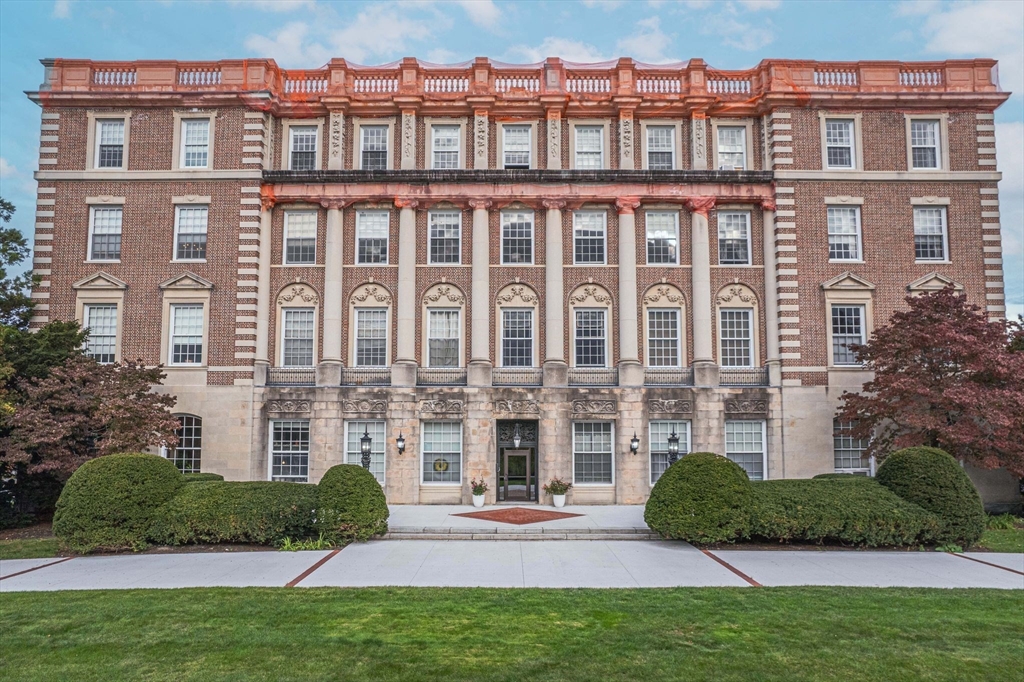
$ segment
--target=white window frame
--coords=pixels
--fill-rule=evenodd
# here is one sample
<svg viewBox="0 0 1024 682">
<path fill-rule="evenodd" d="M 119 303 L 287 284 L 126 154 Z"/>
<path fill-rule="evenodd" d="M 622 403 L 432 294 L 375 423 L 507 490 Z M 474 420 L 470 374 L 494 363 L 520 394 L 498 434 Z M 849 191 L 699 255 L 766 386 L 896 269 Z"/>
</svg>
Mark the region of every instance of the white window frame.
<svg viewBox="0 0 1024 682">
<path fill-rule="evenodd" d="M 738 170 L 749 170 L 750 161 L 748 152 L 749 140 L 748 128 L 744 125 L 719 124 L 715 128 L 715 169 L 733 171 L 738 169 L 734 165 L 723 169 L 720 158 L 723 152 L 721 137 L 723 130 L 739 130 L 742 134 L 742 164 Z"/>
<path fill-rule="evenodd" d="M 462 261 L 463 233 L 463 216 L 461 211 L 457 209 L 439 209 L 428 211 L 427 220 L 427 254 L 428 264 L 433 265 L 447 266 L 460 265 Z M 452 262 L 440 262 L 433 259 L 432 241 L 433 241 L 431 220 L 432 221 L 433 216 L 441 214 L 453 215 L 457 217 L 458 229 L 458 244 L 457 251 L 458 257 L 456 261 Z"/>
<path fill-rule="evenodd" d="M 207 337 L 207 306 L 203 303 L 182 301 L 170 303 L 169 312 L 168 342 L 167 353 L 167 365 L 175 367 L 205 367 L 208 350 Z M 184 307 L 200 307 L 202 321 L 200 330 L 201 346 L 200 360 L 196 363 L 174 362 L 175 328 L 175 320 L 178 309 Z"/>
<path fill-rule="evenodd" d="M 950 170 L 949 135 L 948 129 L 949 115 L 946 111 L 932 114 L 905 114 L 906 158 L 907 170 L 917 172 L 941 172 Z M 936 121 L 938 125 L 937 154 L 938 165 L 934 167 L 915 168 L 913 161 L 912 126 L 913 121 Z"/>
<path fill-rule="evenodd" d="M 644 310 L 644 338 L 646 342 L 645 353 L 645 363 L 648 368 L 655 369 L 678 369 L 685 366 L 685 359 L 683 355 L 683 347 L 682 330 L 683 326 L 682 315 L 682 309 L 677 307 L 668 307 L 646 306 Z M 651 351 L 650 316 L 651 312 L 673 312 L 676 318 L 676 341 L 677 365 L 655 365 L 651 364 L 652 355 Z"/>
<path fill-rule="evenodd" d="M 850 468 L 842 468 L 835 466 L 836 454 L 836 447 L 835 442 L 837 431 L 837 425 L 840 429 L 844 429 L 843 424 L 851 423 L 853 422 L 844 422 L 834 417 L 833 422 L 833 464 L 835 473 L 844 474 L 852 474 L 856 475 L 865 474 L 870 477 L 874 477 L 875 473 L 876 461 L 874 456 L 868 456 L 868 467 Z M 851 435 L 846 437 L 852 440 Z"/>
<path fill-rule="evenodd" d="M 294 170 L 292 167 L 292 154 L 294 150 L 295 137 L 296 129 L 307 129 L 312 128 L 314 132 L 314 157 L 313 170 L 319 170 L 320 152 L 321 141 L 320 140 L 320 126 L 315 122 L 304 125 L 296 122 L 288 126 L 287 170 Z"/>
<path fill-rule="evenodd" d="M 575 120 L 570 123 L 571 128 L 569 137 L 570 147 L 570 162 L 571 170 L 596 170 L 609 168 L 609 149 L 610 145 L 609 130 L 609 124 L 607 120 L 601 119 L 595 120 Z M 577 128 L 588 128 L 593 127 L 602 129 L 601 162 L 598 169 L 579 169 L 577 163 Z"/>
<path fill-rule="evenodd" d="M 280 362 L 279 366 L 283 368 L 308 368 L 315 367 L 317 363 L 317 352 L 318 318 L 316 307 L 302 306 L 279 307 L 280 319 Z M 295 312 L 297 311 L 310 312 L 313 318 L 312 337 L 311 363 L 308 365 L 292 365 L 286 364 L 287 322 L 289 312 Z"/>
<path fill-rule="evenodd" d="M 826 227 L 828 243 L 829 262 L 844 263 L 863 263 L 864 261 L 862 230 L 861 213 L 861 207 L 858 205 L 840 205 L 835 204 L 826 206 Z M 835 209 L 853 209 L 855 216 L 856 240 L 857 258 L 834 258 L 832 255 L 832 240 L 833 236 L 847 236 L 838 234 L 833 235 L 831 227 L 828 223 L 828 213 Z"/>
<path fill-rule="evenodd" d="M 207 170 L 211 168 L 212 156 L 213 126 L 212 118 L 208 117 L 182 117 L 179 122 L 180 130 L 180 138 L 178 164 L 178 168 L 182 170 Z M 201 166 L 196 166 L 186 165 L 186 152 L 187 148 L 186 139 L 186 125 L 195 122 L 205 122 L 207 126 L 206 164 Z"/>
<path fill-rule="evenodd" d="M 318 237 L 319 227 L 319 218 L 318 211 L 314 210 L 298 210 L 284 210 L 283 224 L 282 259 L 282 264 L 291 267 L 308 267 L 317 265 L 319 253 L 319 241 Z M 291 229 L 290 224 L 293 215 L 312 215 L 314 218 L 314 250 L 312 262 L 292 262 L 288 260 L 288 242 L 291 237 L 290 233 Z"/>
<path fill-rule="evenodd" d="M 759 423 L 761 427 L 761 443 L 762 465 L 762 475 L 761 479 L 750 479 L 753 480 L 769 480 L 768 459 L 768 445 L 766 427 L 766 420 L 752 419 L 727 419 L 725 422 L 725 442 L 728 442 L 727 430 L 730 423 Z M 726 458 L 729 459 L 727 445 L 724 449 Z"/>
<path fill-rule="evenodd" d="M 527 368 L 525 367 L 538 368 L 537 348 L 538 338 L 536 323 L 536 307 L 507 306 L 509 307 L 499 307 L 498 312 L 498 347 L 500 363 L 500 367 Z M 528 312 L 530 321 L 530 344 L 531 364 L 527 366 L 515 365 L 511 366 L 506 363 L 504 342 L 505 338 L 504 333 L 505 329 L 504 320 L 504 316 L 506 312 Z"/>
<path fill-rule="evenodd" d="M 830 367 L 841 368 L 858 368 L 863 367 L 863 362 L 846 362 L 840 363 L 836 361 L 835 352 L 835 334 L 833 326 L 833 317 L 835 308 L 854 308 L 859 310 L 860 334 L 860 344 L 866 343 L 867 337 L 867 307 L 865 303 L 849 302 L 830 302 L 828 308 L 828 319 L 829 331 L 828 338 L 829 346 L 828 350 L 830 357 Z"/>
<path fill-rule="evenodd" d="M 306 476 L 304 481 L 293 477 L 282 477 L 285 481 L 292 482 L 309 483 L 309 473 L 312 454 L 313 434 L 312 421 L 309 419 L 272 419 L 268 421 L 268 454 L 267 481 L 274 481 L 273 469 L 274 445 L 274 425 L 278 422 L 305 422 L 307 427 L 308 441 L 307 439 L 306 462 Z"/>
<path fill-rule="evenodd" d="M 422 486 L 455 487 L 461 487 L 465 476 L 465 429 L 463 421 L 447 419 L 426 419 L 420 421 L 420 443 L 419 482 Z M 458 481 L 424 481 L 425 447 L 426 443 L 425 428 L 427 423 L 453 423 L 459 425 L 459 467 L 460 473 Z"/>
<path fill-rule="evenodd" d="M 356 266 L 373 267 L 382 267 L 387 266 L 391 263 L 392 255 L 390 245 L 391 219 L 391 212 L 388 210 L 366 209 L 368 210 L 357 210 L 355 220 L 355 249 L 353 261 Z M 364 238 L 361 232 L 361 227 L 365 230 L 365 226 L 361 226 L 361 217 L 366 216 L 372 214 L 384 214 L 387 218 L 387 223 L 385 231 L 386 253 L 386 259 L 382 262 L 359 262 L 359 249 L 360 239 Z"/>
<path fill-rule="evenodd" d="M 500 253 L 500 260 L 502 265 L 521 266 L 532 265 L 535 263 L 536 249 L 536 216 L 535 212 L 529 209 L 517 210 L 513 209 L 501 210 L 499 215 L 500 241 L 499 245 Z M 506 236 L 505 238 L 506 216 L 520 213 L 530 215 L 530 258 L 529 262 L 510 262 L 505 260 L 505 251 L 504 247 Z"/>
<path fill-rule="evenodd" d="M 948 205 L 915 205 L 912 207 L 914 240 L 913 245 L 915 259 L 915 263 L 930 264 L 937 264 L 948 263 L 951 261 L 949 249 Z M 942 232 L 943 258 L 939 259 L 923 258 L 918 258 L 916 248 L 917 228 L 917 222 L 916 218 L 919 210 L 939 210 L 941 215 L 942 223 Z"/>
<path fill-rule="evenodd" d="M 682 123 L 677 119 L 641 119 L 634 124 L 639 126 L 640 134 L 638 139 L 641 146 L 641 156 L 640 169 L 649 170 L 649 150 L 647 128 L 652 127 L 670 127 L 674 129 L 673 136 L 674 143 L 673 156 L 673 170 L 682 170 L 683 161 L 687 158 L 682 149 Z"/>
<path fill-rule="evenodd" d="M 671 124 L 660 124 L 653 123 L 643 127 L 644 140 L 645 144 L 644 151 L 644 169 L 650 169 L 650 154 L 653 152 L 664 152 L 664 150 L 653 150 L 651 147 L 651 141 L 650 136 L 653 128 L 654 130 L 667 129 L 670 133 L 671 169 L 656 169 L 659 170 L 677 170 L 679 167 L 679 161 L 677 153 L 677 137 L 678 131 L 676 126 Z"/>
<path fill-rule="evenodd" d="M 599 210 L 581 210 L 572 212 L 572 232 L 573 260 L 572 264 L 575 266 L 591 267 L 608 265 L 608 228 L 607 211 Z M 581 262 L 577 260 L 578 255 L 576 241 L 577 221 L 578 217 L 585 214 L 588 215 L 600 215 L 602 225 L 603 257 L 600 262 L 593 261 Z"/>
<path fill-rule="evenodd" d="M 751 307 L 732 307 L 718 306 L 718 327 L 717 332 L 719 359 L 720 367 L 727 369 L 751 369 L 757 366 L 759 358 L 757 344 L 758 330 L 755 309 Z M 749 346 L 749 365 L 725 365 L 723 361 L 724 357 L 723 342 L 723 316 L 727 312 L 732 313 L 743 312 L 748 316 L 750 336 L 748 338 Z"/>
<path fill-rule="evenodd" d="M 369 127 L 382 127 L 386 129 L 386 166 L 384 170 L 390 170 L 395 169 L 394 130 L 394 119 L 354 119 L 353 129 L 358 138 L 357 143 L 352 145 L 355 155 L 352 167 L 357 170 L 364 170 L 362 157 L 364 141 L 363 129 Z"/>
<path fill-rule="evenodd" d="M 464 367 L 463 357 L 464 347 L 464 331 L 462 321 L 463 320 L 462 309 L 455 307 L 426 307 L 425 351 L 427 367 L 432 368 L 451 369 Z M 446 365 L 433 365 L 430 351 L 430 342 L 434 337 L 431 336 L 431 318 L 434 313 L 454 313 L 456 317 L 457 325 L 456 335 L 454 337 L 458 344 L 457 351 L 457 363 L 454 367 Z M 447 339 L 451 337 L 441 337 Z"/>
<path fill-rule="evenodd" d="M 536 162 L 536 124 L 533 122 L 507 122 L 500 125 L 499 129 L 500 133 L 499 148 L 501 156 L 499 162 L 499 169 L 507 169 L 506 161 L 507 129 L 511 127 L 518 128 L 526 128 L 529 143 L 527 169 L 533 169 L 537 167 Z"/>
<path fill-rule="evenodd" d="M 753 221 L 751 212 L 746 210 L 732 210 L 725 209 L 717 211 L 716 222 L 718 234 L 718 242 L 717 246 L 718 258 L 718 265 L 722 267 L 749 267 L 753 265 L 752 237 L 753 227 Z M 722 236 L 726 216 L 741 215 L 745 217 L 746 237 L 746 246 L 747 258 L 745 263 L 723 263 L 721 246 Z"/>
<path fill-rule="evenodd" d="M 182 209 L 192 209 L 205 208 L 207 220 L 206 227 L 206 233 L 207 238 L 206 253 L 208 256 L 209 240 L 209 204 L 175 204 L 175 217 L 173 235 L 173 247 L 172 262 L 206 263 L 208 258 L 178 258 L 178 244 L 181 213 Z"/>
<path fill-rule="evenodd" d="M 615 485 L 616 477 L 616 424 L 614 420 L 575 420 L 571 421 L 571 446 L 572 468 L 572 482 L 574 486 L 581 487 L 610 487 Z M 611 462 L 611 482 L 578 482 L 576 478 L 576 463 L 575 459 L 576 451 L 576 425 L 585 423 L 597 423 L 610 425 L 610 436 L 611 450 L 610 454 Z"/>
<path fill-rule="evenodd" d="M 386 485 L 387 458 L 387 438 L 388 432 L 386 419 L 369 418 L 367 419 L 346 419 L 344 422 L 343 445 L 343 461 L 347 464 L 352 464 L 349 460 L 349 454 L 348 445 L 352 427 L 358 424 L 375 423 L 379 423 L 383 425 L 384 429 L 384 437 L 380 454 L 382 458 L 382 472 L 378 482 L 382 488 Z M 374 440 L 371 444 L 371 474 L 372 468 L 373 446 L 376 444 Z M 363 431 L 356 427 L 356 433 L 357 437 L 362 435 Z"/>
<path fill-rule="evenodd" d="M 124 237 L 124 204 L 113 204 L 111 205 L 95 205 L 89 207 L 89 223 L 87 247 L 87 261 L 98 263 L 121 263 L 120 255 L 123 255 Z M 116 209 L 121 212 L 121 228 L 120 232 L 121 240 L 121 245 L 119 249 L 119 258 L 115 259 L 98 259 L 93 257 L 93 246 L 95 222 L 96 210 L 111 210 Z"/>
<path fill-rule="evenodd" d="M 610 367 L 611 346 L 612 340 L 610 336 L 611 332 L 609 321 L 610 316 L 608 307 L 578 306 L 571 307 L 572 313 L 571 323 L 572 339 L 572 344 L 571 349 L 572 353 L 573 367 L 583 369 L 606 369 Z M 601 312 L 603 316 L 604 326 L 604 361 L 602 365 L 598 366 L 589 365 L 585 366 L 578 365 L 577 350 L 577 334 L 576 315 L 580 312 Z"/>
<path fill-rule="evenodd" d="M 456 151 L 456 164 L 454 169 L 450 168 L 444 168 L 439 170 L 451 170 L 464 168 L 463 157 L 464 139 L 465 133 L 462 125 L 456 121 L 446 122 L 437 121 L 428 123 L 429 137 L 429 169 L 438 169 L 435 154 L 439 152 L 449 152 L 452 150 L 439 150 L 436 148 L 438 128 L 454 128 L 456 132 L 455 137 L 457 144 Z"/>
<path fill-rule="evenodd" d="M 680 459 L 691 452 L 692 434 L 692 420 L 687 419 L 657 418 L 653 418 L 648 420 L 648 480 L 651 487 L 655 485 L 656 481 L 651 480 L 653 477 L 653 456 L 654 452 L 653 443 L 653 425 L 656 423 L 677 423 L 686 424 L 686 428 L 685 451 L 683 439 L 680 439 L 680 451 L 678 456 Z"/>
<path fill-rule="evenodd" d="M 680 261 L 680 240 L 679 217 L 678 211 L 652 209 L 645 211 L 645 242 L 644 240 L 645 262 L 648 265 L 657 266 L 678 265 Z M 649 257 L 650 253 L 648 244 L 650 239 L 650 215 L 671 215 L 673 218 L 673 227 L 675 235 L 675 259 L 671 262 L 658 262 L 652 263 Z"/>
<path fill-rule="evenodd" d="M 354 306 L 352 317 L 352 341 L 351 345 L 352 359 L 352 367 L 358 369 L 382 369 L 390 366 L 391 352 L 391 306 Z M 383 311 L 385 322 L 384 328 L 385 334 L 384 338 L 385 360 L 383 365 L 362 365 L 358 363 L 359 317 L 359 311 Z"/>
<path fill-rule="evenodd" d="M 89 330 L 90 334 L 83 345 L 83 354 L 89 357 L 95 357 L 89 353 L 89 345 L 92 340 L 91 312 L 96 308 L 113 309 L 113 321 L 114 325 L 112 338 L 113 358 L 110 362 L 102 362 L 97 359 L 96 361 L 101 364 L 112 364 L 117 363 L 120 359 L 119 347 L 120 343 L 120 304 L 114 301 L 94 302 L 86 302 L 82 304 L 82 330 Z"/>
<path fill-rule="evenodd" d="M 862 131 L 862 117 L 861 113 L 847 114 L 833 114 L 819 111 L 820 123 L 820 139 L 822 159 L 822 169 L 828 171 L 858 171 L 863 170 Z M 851 152 L 851 166 L 833 166 L 828 161 L 827 126 L 828 122 L 838 122 L 844 121 L 849 123 L 851 136 L 850 148 Z"/>
<path fill-rule="evenodd" d="M 117 115 L 109 116 L 97 115 L 92 119 L 93 148 L 92 153 L 93 169 L 103 171 L 115 171 L 127 169 L 128 155 L 128 138 L 130 117 L 126 115 Z M 99 166 L 100 157 L 101 137 L 100 131 L 102 123 L 120 121 L 122 124 L 123 135 L 122 144 L 122 163 L 118 166 Z"/>
</svg>

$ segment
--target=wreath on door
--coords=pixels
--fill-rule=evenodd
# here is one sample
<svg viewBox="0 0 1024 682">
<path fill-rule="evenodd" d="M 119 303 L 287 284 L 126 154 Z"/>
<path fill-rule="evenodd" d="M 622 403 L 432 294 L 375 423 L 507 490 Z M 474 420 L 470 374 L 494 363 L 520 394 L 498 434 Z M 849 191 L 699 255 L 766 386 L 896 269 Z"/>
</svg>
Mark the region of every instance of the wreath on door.
<svg viewBox="0 0 1024 682">
<path fill-rule="evenodd" d="M 433 464 L 434 470 L 436 472 L 446 472 L 449 467 L 448 461 L 442 458 L 436 458 Z"/>
</svg>

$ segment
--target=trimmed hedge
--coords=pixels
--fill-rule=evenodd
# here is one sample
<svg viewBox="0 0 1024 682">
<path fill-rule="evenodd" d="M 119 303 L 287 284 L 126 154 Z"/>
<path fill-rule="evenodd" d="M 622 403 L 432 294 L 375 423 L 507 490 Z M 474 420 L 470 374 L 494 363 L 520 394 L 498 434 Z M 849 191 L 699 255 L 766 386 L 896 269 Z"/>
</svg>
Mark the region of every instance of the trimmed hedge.
<svg viewBox="0 0 1024 682">
<path fill-rule="evenodd" d="M 317 492 L 316 487 L 307 484 L 286 482 L 244 482 L 198 481 L 184 487 L 175 498 L 163 507 L 152 528 L 151 537 L 155 542 L 171 545 L 202 543 L 234 543 L 273 544 L 282 542 L 286 538 L 305 538 L 312 535 Z"/>
<path fill-rule="evenodd" d="M 877 481 L 900 497 L 936 514 L 941 520 L 942 527 L 935 540 L 940 544 L 956 544 L 965 548 L 976 542 L 982 535 L 985 525 L 985 513 L 979 494 L 970 479 L 953 457 L 940 449 L 928 447 L 913 447 L 897 451 L 887 456 L 877 471 Z"/>
<path fill-rule="evenodd" d="M 387 523 L 389 512 L 383 490 L 372 473 L 359 466 L 343 464 L 329 468 L 318 485 L 318 497 L 316 530 L 323 533 L 326 538 L 337 543 L 353 540 L 366 540 L 376 535 L 382 535 L 387 532 Z"/>
<path fill-rule="evenodd" d="M 666 538 L 684 540 L 697 544 L 705 544 L 731 541 L 744 534 L 747 526 L 747 513 L 752 495 L 750 482 L 744 470 L 729 459 L 710 453 L 692 453 L 684 456 L 666 470 L 655 484 L 645 508 L 644 518 L 649 527 Z"/>
<path fill-rule="evenodd" d="M 933 514 L 901 498 L 874 480 L 866 477 L 844 475 L 836 477 L 759 481 L 754 482 L 747 537 L 762 540 L 824 542 L 863 545 L 871 547 L 925 544 L 934 542 L 941 525 L 940 520 Z"/>
<path fill-rule="evenodd" d="M 187 473 L 182 475 L 186 483 L 189 483 L 201 481 L 223 481 L 224 477 L 221 475 L 213 473 Z"/>
<path fill-rule="evenodd" d="M 183 477 L 173 463 L 159 456 L 139 454 L 115 454 L 88 461 L 73 473 L 59 497 L 54 515 L 53 532 L 64 548 L 80 553 L 102 550 L 139 549 L 146 547 L 151 524 L 161 513 L 161 506 L 173 498 L 184 484 Z"/>
</svg>

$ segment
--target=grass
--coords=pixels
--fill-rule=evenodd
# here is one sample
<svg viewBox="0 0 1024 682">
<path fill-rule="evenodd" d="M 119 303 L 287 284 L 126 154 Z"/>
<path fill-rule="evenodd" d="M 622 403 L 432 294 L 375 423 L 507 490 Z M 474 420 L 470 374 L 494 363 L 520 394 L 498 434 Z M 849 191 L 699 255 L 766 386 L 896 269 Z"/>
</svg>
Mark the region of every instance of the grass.
<svg viewBox="0 0 1024 682">
<path fill-rule="evenodd" d="M 58 553 L 58 540 L 51 538 L 17 539 L 0 540 L 0 560 L 56 557 Z"/>
<path fill-rule="evenodd" d="M 986 516 L 986 528 L 978 544 L 981 547 L 994 552 L 1019 553 L 1024 553 L 1024 518 L 1008 514 Z"/>
<path fill-rule="evenodd" d="M 1024 657 L 1024 591 L 822 588 L 617 590 L 381 589 L 217 589 L 0 593 L 0 665 L 8 682 L 35 680 L 336 680 L 611 681 L 700 679 L 804 681 L 1016 680 Z"/>
</svg>

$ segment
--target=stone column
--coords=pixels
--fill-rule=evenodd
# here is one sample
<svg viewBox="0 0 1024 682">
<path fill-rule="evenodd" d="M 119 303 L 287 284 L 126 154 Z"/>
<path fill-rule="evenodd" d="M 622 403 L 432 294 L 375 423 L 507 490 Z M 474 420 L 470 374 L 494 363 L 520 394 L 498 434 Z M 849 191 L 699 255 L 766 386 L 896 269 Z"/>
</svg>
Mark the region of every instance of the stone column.
<svg viewBox="0 0 1024 682">
<path fill-rule="evenodd" d="M 414 110 L 403 110 L 401 114 L 400 164 L 400 169 L 405 170 L 415 169 L 416 165 L 416 114 Z"/>
<path fill-rule="evenodd" d="M 342 303 L 343 257 L 343 241 L 342 236 L 343 216 L 342 203 L 338 201 L 322 202 L 327 209 L 327 219 L 325 247 L 325 276 L 321 312 L 323 320 L 323 345 L 320 362 L 316 374 L 317 386 L 340 386 L 342 359 L 341 353 L 342 337 L 342 316 L 344 307 Z"/>
<path fill-rule="evenodd" d="M 473 168 L 486 170 L 489 166 L 489 137 L 488 114 L 486 110 L 474 111 L 474 126 L 473 133 L 474 145 Z"/>
<path fill-rule="evenodd" d="M 270 286 L 272 226 L 272 211 L 274 204 L 273 197 L 263 196 L 260 219 L 257 296 L 256 346 L 254 364 L 254 386 L 265 386 L 270 364 L 269 349 Z"/>
<path fill-rule="evenodd" d="M 543 367 L 544 371 L 543 382 L 545 386 L 566 386 L 568 379 L 568 366 L 565 359 L 564 344 L 564 305 L 562 230 L 562 209 L 566 206 L 564 201 L 545 200 L 543 204 L 547 210 L 546 218 L 545 283 L 545 353 Z"/>
<path fill-rule="evenodd" d="M 472 248 L 472 282 L 471 303 L 472 307 L 471 330 L 471 358 L 468 369 L 468 384 L 472 386 L 490 386 L 493 365 L 490 359 L 490 314 L 489 263 L 490 251 L 488 213 L 490 202 L 485 200 L 470 200 L 469 204 L 473 209 Z"/>
<path fill-rule="evenodd" d="M 761 204 L 763 211 L 763 238 L 765 303 L 766 345 L 766 364 L 769 374 L 769 386 L 781 386 L 781 364 L 779 344 L 780 329 L 779 324 L 777 282 L 777 263 L 775 249 L 775 199 L 764 199 Z"/>
<path fill-rule="evenodd" d="M 619 386 L 642 386 L 644 382 L 643 367 L 639 361 L 638 344 L 637 273 L 636 239 L 634 213 L 640 205 L 640 200 L 635 197 L 623 197 L 616 200 L 616 207 L 618 211 L 618 284 L 619 374 Z"/>
<path fill-rule="evenodd" d="M 396 197 L 394 204 L 400 208 L 399 229 L 397 301 L 396 308 L 397 334 L 397 356 L 392 369 L 392 386 L 414 386 L 416 377 L 415 343 L 416 305 L 416 254 L 415 211 L 417 201 Z"/>
<path fill-rule="evenodd" d="M 691 213 L 692 264 L 691 269 L 693 306 L 692 315 L 694 346 L 694 378 L 696 386 L 717 386 L 719 382 L 719 374 L 713 351 L 712 314 L 712 297 L 710 277 L 710 251 L 708 214 L 715 206 L 715 197 L 699 197 L 688 201 L 687 206 Z"/>
</svg>

